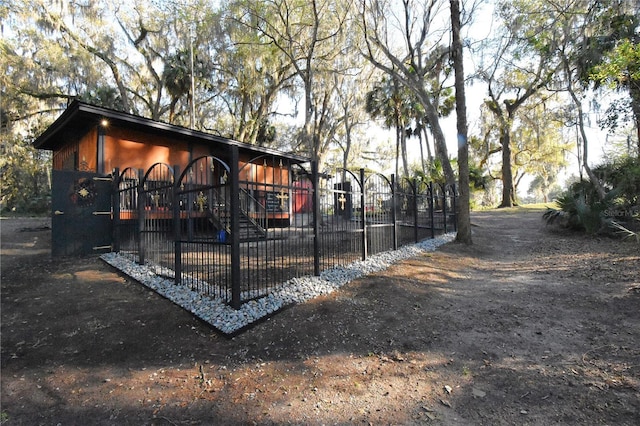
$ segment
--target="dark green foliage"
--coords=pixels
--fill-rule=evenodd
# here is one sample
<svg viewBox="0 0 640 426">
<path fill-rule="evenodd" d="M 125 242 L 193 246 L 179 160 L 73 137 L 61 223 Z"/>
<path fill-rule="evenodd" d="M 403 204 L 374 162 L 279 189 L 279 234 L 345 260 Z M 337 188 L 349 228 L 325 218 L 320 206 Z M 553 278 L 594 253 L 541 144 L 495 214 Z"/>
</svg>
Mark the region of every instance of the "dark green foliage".
<svg viewBox="0 0 640 426">
<path fill-rule="evenodd" d="M 28 142 L 18 138 L 0 146 L 0 213 L 35 214 L 42 214 L 48 212 L 50 207 L 49 167 L 50 157 L 48 152 L 35 150 Z"/>
<path fill-rule="evenodd" d="M 630 223 L 640 210 L 640 160 L 632 157 L 623 157 L 623 158 L 598 166 L 593 171 L 607 191 L 606 196 L 601 200 L 591 181 L 582 181 L 574 183 L 556 201 L 560 208 L 556 209 L 549 208 L 543 215 L 544 220 L 549 224 L 557 224 L 561 226 L 593 233 L 609 231 L 614 228 L 619 229 L 619 224 Z"/>
<path fill-rule="evenodd" d="M 473 191 L 485 190 L 489 186 L 490 177 L 484 173 L 482 169 L 476 165 L 470 164 L 469 167 L 469 173 L 470 189 Z"/>
<path fill-rule="evenodd" d="M 611 162 L 600 165 L 593 170 L 596 175 L 603 183 L 604 187 L 609 191 L 615 190 L 619 196 L 618 207 L 627 208 L 638 206 L 640 199 L 640 159 L 628 156 L 626 156 Z"/>
</svg>

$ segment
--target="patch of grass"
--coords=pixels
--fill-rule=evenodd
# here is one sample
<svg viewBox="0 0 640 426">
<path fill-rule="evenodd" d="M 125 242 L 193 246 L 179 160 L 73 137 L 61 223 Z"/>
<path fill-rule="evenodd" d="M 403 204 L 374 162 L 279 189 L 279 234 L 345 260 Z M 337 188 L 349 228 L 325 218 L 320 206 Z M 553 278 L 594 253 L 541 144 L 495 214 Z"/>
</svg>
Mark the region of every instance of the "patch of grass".
<svg viewBox="0 0 640 426">
<path fill-rule="evenodd" d="M 506 208 L 494 208 L 475 210 L 485 212 L 490 211 L 498 211 L 507 213 L 511 213 L 515 214 L 523 212 L 534 212 L 538 211 L 543 212 L 549 208 L 558 209 L 559 207 L 555 201 L 547 203 L 540 203 L 519 205 L 514 207 Z"/>
</svg>

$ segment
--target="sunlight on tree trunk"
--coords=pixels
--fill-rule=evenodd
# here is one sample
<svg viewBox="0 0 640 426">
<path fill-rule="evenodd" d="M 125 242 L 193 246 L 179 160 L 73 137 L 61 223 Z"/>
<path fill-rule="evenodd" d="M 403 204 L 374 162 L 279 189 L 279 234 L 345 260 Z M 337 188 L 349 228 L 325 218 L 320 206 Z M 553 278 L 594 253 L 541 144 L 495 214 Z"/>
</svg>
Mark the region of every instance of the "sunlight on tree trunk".
<svg viewBox="0 0 640 426">
<path fill-rule="evenodd" d="M 463 52 L 460 36 L 461 23 L 460 18 L 460 6 L 458 0 L 450 0 L 452 33 L 453 46 L 452 53 L 455 72 L 456 105 L 458 142 L 458 156 L 459 178 L 458 190 L 460 194 L 457 205 L 457 230 L 456 241 L 467 244 L 472 244 L 470 213 L 469 156 L 468 131 L 466 112 L 466 105 L 464 81 Z"/>
</svg>

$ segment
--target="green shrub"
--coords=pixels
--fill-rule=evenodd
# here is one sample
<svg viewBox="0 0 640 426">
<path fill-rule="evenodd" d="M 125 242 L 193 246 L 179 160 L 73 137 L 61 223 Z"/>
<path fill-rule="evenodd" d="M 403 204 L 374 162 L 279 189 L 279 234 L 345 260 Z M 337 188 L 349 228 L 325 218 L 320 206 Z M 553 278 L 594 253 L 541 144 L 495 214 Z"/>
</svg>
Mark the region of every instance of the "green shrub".
<svg viewBox="0 0 640 426">
<path fill-rule="evenodd" d="M 549 224 L 557 224 L 564 227 L 580 230 L 590 233 L 607 232 L 614 230 L 619 233 L 624 230 L 633 233 L 632 227 L 626 225 L 632 222 L 632 218 L 640 211 L 640 158 L 624 157 L 608 163 L 603 164 L 593 169 L 594 173 L 607 192 L 605 197 L 601 200 L 592 181 L 582 181 L 574 183 L 557 199 L 558 209 L 549 208 L 543 215 L 543 219 Z"/>
</svg>

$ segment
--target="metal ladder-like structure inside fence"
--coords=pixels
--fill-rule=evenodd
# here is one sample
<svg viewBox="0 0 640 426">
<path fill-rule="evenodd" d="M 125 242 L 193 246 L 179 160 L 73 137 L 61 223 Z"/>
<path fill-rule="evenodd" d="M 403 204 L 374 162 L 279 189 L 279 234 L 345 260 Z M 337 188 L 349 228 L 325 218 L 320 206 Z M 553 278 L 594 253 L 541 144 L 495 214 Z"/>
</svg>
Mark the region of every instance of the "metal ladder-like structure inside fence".
<svg viewBox="0 0 640 426">
<path fill-rule="evenodd" d="M 247 242 L 265 239 L 268 233 L 267 229 L 266 208 L 244 189 L 240 188 L 240 203 L 238 229 L 239 237 L 241 242 Z M 225 209 L 217 212 L 211 208 L 207 208 L 208 219 L 215 228 L 225 231 L 228 236 L 231 232 L 231 218 L 229 212 Z M 217 199 L 223 199 L 219 191 L 214 189 Z"/>
</svg>

